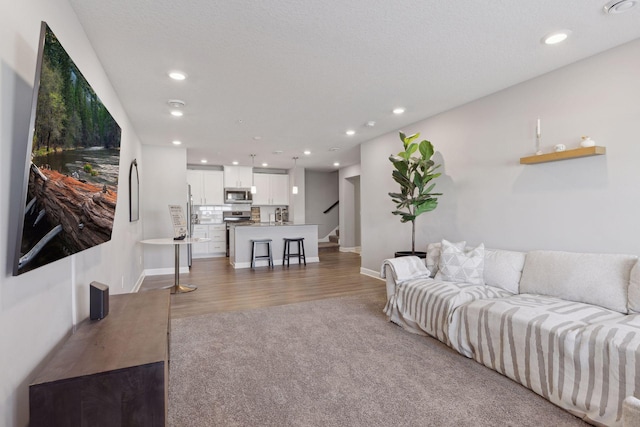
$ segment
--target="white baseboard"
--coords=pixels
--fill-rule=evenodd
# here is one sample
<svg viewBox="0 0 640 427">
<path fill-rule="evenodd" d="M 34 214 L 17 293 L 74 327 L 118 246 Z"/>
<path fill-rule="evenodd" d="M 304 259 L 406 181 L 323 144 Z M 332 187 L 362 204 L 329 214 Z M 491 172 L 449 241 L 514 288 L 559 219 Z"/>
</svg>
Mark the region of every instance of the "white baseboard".
<svg viewBox="0 0 640 427">
<path fill-rule="evenodd" d="M 385 281 L 386 280 L 380 277 L 380 272 L 378 271 L 373 270 L 361 267 L 360 270 L 360 274 L 366 275 L 380 280 L 383 281 Z"/>
<path fill-rule="evenodd" d="M 137 293 L 139 290 L 143 282 L 145 277 L 146 277 L 145 272 L 144 270 L 143 270 L 140 275 L 133 288 L 131 291 L 131 293 Z"/>
<path fill-rule="evenodd" d="M 143 274 L 146 276 L 165 275 L 171 274 L 175 274 L 175 271 L 173 267 L 169 268 L 165 268 L 149 269 L 144 270 Z M 181 274 L 189 273 L 189 267 L 185 266 L 184 267 L 180 267 L 179 272 Z"/>
<path fill-rule="evenodd" d="M 360 246 L 354 247 L 342 247 L 342 245 L 339 249 L 340 252 L 346 252 L 361 253 L 361 248 Z"/>
<path fill-rule="evenodd" d="M 232 263 L 233 268 L 236 269 L 251 268 L 251 262 L 246 262 Z M 256 267 L 261 267 L 269 265 L 267 260 L 256 260 Z M 320 261 L 318 257 L 307 257 L 306 260 L 307 263 L 315 263 Z M 274 267 L 282 266 L 282 259 L 274 259 L 273 261 Z M 289 264 L 298 264 L 298 259 L 291 259 Z"/>
</svg>

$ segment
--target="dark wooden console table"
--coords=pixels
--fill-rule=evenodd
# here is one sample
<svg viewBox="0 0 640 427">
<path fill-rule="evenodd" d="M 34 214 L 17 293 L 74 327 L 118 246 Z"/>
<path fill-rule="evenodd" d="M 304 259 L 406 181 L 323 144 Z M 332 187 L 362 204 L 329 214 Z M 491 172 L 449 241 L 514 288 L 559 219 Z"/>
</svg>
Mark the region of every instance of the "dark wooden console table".
<svg viewBox="0 0 640 427">
<path fill-rule="evenodd" d="M 29 387 L 30 408 L 30 426 L 164 426 L 166 422 L 168 381 L 170 291 L 169 289 L 111 296 L 109 301 L 110 309 L 108 316 L 101 320 L 85 320 L 46 365 Z"/>
</svg>

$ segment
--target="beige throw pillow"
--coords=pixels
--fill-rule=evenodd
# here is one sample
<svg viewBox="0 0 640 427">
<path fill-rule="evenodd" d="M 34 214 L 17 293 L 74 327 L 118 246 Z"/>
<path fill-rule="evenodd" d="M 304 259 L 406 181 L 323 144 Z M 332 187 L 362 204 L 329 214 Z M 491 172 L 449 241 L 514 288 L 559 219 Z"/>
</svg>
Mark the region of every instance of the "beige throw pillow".
<svg viewBox="0 0 640 427">
<path fill-rule="evenodd" d="M 459 248 L 455 245 L 443 239 L 438 267 L 438 271 L 435 277 L 436 280 L 448 281 L 478 285 L 484 285 L 484 269 L 485 253 L 483 244 L 468 251 Z"/>
</svg>

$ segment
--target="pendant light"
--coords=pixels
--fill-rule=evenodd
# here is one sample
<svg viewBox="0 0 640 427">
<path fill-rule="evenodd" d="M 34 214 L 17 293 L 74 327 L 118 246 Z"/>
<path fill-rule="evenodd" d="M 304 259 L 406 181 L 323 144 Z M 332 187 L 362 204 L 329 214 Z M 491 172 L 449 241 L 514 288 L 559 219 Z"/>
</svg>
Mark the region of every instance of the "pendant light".
<svg viewBox="0 0 640 427">
<path fill-rule="evenodd" d="M 250 154 L 250 155 L 252 158 L 252 184 L 250 190 L 251 194 L 255 194 L 257 193 L 257 189 L 254 183 L 254 162 L 256 154 Z"/>
<path fill-rule="evenodd" d="M 298 188 L 295 184 L 295 177 L 297 162 L 298 157 L 296 156 L 297 157 L 293 157 L 294 163 L 292 183 L 293 184 L 292 189 L 292 194 L 296 195 L 297 193 L 298 195 Z"/>
</svg>

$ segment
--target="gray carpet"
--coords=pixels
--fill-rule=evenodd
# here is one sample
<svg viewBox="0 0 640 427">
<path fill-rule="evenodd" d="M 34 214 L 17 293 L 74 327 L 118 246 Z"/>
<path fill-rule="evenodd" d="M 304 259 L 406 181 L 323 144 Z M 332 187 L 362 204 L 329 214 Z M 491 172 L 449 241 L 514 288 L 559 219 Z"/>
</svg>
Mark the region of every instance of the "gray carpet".
<svg viewBox="0 0 640 427">
<path fill-rule="evenodd" d="M 458 354 L 435 340 L 410 334 L 386 320 L 382 312 L 384 301 L 353 297 L 323 300 L 247 311 L 198 316 L 172 321 L 169 397 L 169 426 L 562 426 L 585 425 L 580 420 L 512 381 Z"/>
</svg>

